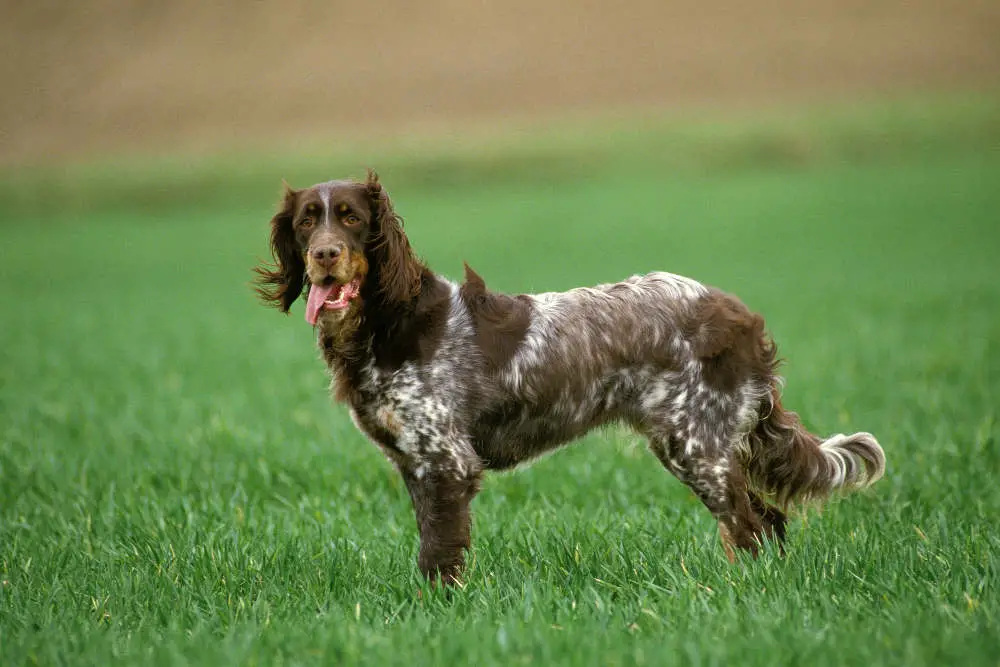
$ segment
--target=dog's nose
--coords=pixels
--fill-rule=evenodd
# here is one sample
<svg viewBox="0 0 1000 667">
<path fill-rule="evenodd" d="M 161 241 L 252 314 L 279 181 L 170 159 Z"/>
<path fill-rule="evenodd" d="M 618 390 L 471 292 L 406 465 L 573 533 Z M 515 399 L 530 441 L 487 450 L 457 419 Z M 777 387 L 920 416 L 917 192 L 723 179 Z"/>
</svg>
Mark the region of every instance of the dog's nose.
<svg viewBox="0 0 1000 667">
<path fill-rule="evenodd" d="M 324 266 L 332 266 L 337 260 L 343 249 L 342 243 L 333 245 L 327 245 L 316 247 L 311 250 L 311 255 L 316 262 Z"/>
</svg>

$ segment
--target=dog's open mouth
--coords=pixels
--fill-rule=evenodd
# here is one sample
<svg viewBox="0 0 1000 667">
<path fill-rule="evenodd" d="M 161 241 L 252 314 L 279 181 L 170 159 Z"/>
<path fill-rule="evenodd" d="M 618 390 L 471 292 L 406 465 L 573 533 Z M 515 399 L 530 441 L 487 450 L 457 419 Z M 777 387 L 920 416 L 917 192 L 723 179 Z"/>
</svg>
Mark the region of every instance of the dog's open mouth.
<svg viewBox="0 0 1000 667">
<path fill-rule="evenodd" d="M 315 325 L 321 311 L 325 309 L 330 310 L 342 310 L 347 308 L 352 300 L 358 295 L 360 288 L 360 281 L 356 279 L 346 284 L 342 284 L 332 280 L 327 284 L 320 285 L 312 284 L 309 292 L 305 316 L 306 321 L 311 325 Z"/>
</svg>

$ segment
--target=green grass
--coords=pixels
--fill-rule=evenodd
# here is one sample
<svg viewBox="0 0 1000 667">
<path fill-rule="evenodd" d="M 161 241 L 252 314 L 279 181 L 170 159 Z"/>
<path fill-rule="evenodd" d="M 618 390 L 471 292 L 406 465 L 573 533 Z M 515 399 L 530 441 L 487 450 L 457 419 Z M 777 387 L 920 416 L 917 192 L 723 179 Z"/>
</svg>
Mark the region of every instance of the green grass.
<svg viewBox="0 0 1000 667">
<path fill-rule="evenodd" d="M 628 433 L 600 432 L 515 474 L 490 476 L 475 504 L 473 554 L 465 588 L 450 595 L 424 588 L 415 571 L 416 532 L 405 490 L 391 468 L 326 396 L 327 381 L 299 305 L 288 319 L 255 304 L 247 284 L 254 259 L 266 253 L 266 225 L 283 173 L 256 166 L 250 181 L 217 177 L 215 195 L 185 197 L 183 170 L 169 171 L 160 202 L 110 196 L 110 179 L 60 181 L 69 198 L 8 197 L 0 226 L 0 355 L 0 664 L 397 664 L 556 665 L 996 664 L 1000 653 L 1000 484 L 1000 349 L 1000 155 L 962 124 L 938 123 L 919 149 L 858 156 L 845 149 L 818 160 L 737 158 L 676 171 L 638 139 L 624 143 L 613 162 L 518 179 L 516 158 L 500 176 L 475 180 L 475 156 L 454 162 L 450 176 L 421 181 L 419 165 L 436 164 L 434 156 L 397 161 L 384 175 L 416 246 L 437 270 L 457 278 L 465 258 L 497 288 L 530 291 L 569 288 L 654 269 L 676 270 L 735 292 L 766 317 L 788 362 L 786 400 L 817 433 L 870 429 L 883 441 L 890 467 L 883 482 L 793 523 L 786 559 L 770 553 L 734 568 L 724 560 L 712 518 Z M 5 191 L 44 192 L 49 176 L 9 180 Z M 339 175 L 306 165 L 298 183 Z M 544 154 L 579 154 L 556 142 Z M 792 135 L 813 136 L 803 120 Z M 884 117 L 885 135 L 901 130 Z"/>
</svg>

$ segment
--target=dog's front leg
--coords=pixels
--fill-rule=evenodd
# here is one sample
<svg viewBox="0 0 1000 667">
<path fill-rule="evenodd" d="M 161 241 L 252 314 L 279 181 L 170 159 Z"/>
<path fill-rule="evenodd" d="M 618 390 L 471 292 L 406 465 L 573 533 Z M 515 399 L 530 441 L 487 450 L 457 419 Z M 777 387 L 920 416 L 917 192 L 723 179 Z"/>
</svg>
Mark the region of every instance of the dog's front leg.
<svg viewBox="0 0 1000 667">
<path fill-rule="evenodd" d="M 481 466 L 477 458 L 463 457 L 452 451 L 424 457 L 414 465 L 403 470 L 403 476 L 415 509 L 420 538 L 418 565 L 423 575 L 433 582 L 439 579 L 442 583 L 451 584 L 458 582 L 464 566 L 464 551 L 470 548 L 471 540 L 470 504 L 480 486 Z"/>
</svg>

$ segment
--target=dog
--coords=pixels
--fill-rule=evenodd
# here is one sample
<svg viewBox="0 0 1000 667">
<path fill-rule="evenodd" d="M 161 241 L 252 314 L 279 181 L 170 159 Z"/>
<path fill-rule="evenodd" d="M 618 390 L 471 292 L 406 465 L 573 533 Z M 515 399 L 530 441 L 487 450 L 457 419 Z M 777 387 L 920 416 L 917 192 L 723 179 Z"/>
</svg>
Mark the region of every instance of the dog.
<svg viewBox="0 0 1000 667">
<path fill-rule="evenodd" d="M 777 352 L 761 318 L 732 295 L 676 274 L 655 272 L 614 283 L 550 293 L 511 296 L 493 291 L 467 264 L 461 285 L 434 273 L 413 251 L 389 196 L 374 171 L 364 181 L 336 180 L 296 191 L 288 186 L 270 226 L 270 244 L 275 263 L 256 267 L 258 296 L 285 312 L 306 292 L 306 321 L 315 328 L 319 349 L 330 371 L 335 399 L 347 405 L 355 424 L 399 470 L 413 502 L 420 538 L 418 567 L 431 582 L 459 583 L 471 537 L 470 506 L 486 470 L 505 470 L 523 464 L 606 423 L 623 423 L 645 437 L 654 456 L 696 495 L 717 520 L 725 555 L 733 562 L 739 550 L 755 555 L 764 542 L 784 543 L 789 503 L 822 500 L 837 491 L 866 487 L 884 475 L 885 454 L 874 436 L 864 432 L 821 439 L 805 429 L 796 414 L 781 406 Z"/>
</svg>

